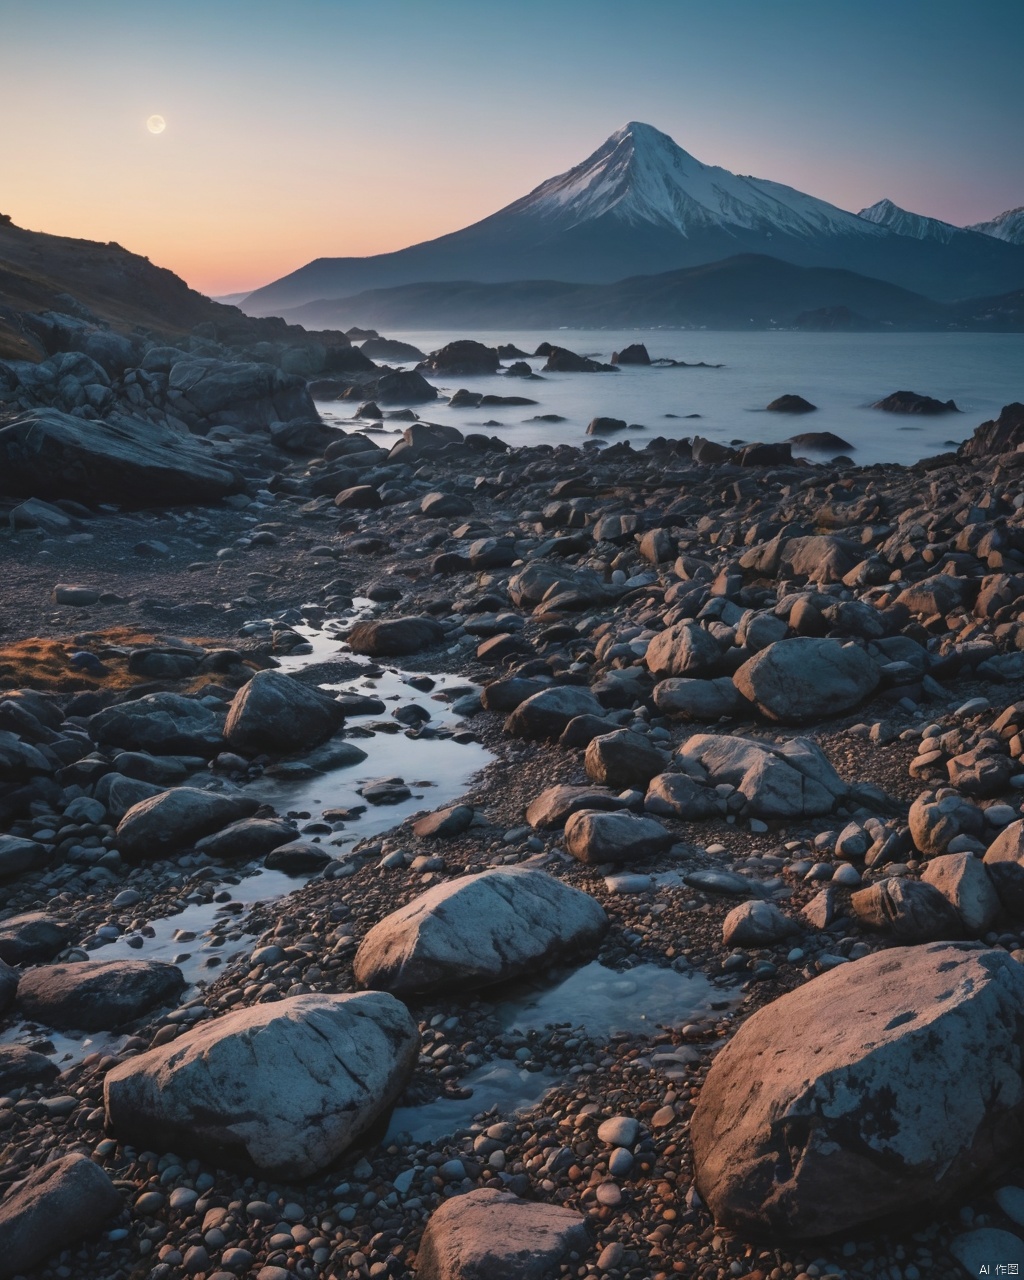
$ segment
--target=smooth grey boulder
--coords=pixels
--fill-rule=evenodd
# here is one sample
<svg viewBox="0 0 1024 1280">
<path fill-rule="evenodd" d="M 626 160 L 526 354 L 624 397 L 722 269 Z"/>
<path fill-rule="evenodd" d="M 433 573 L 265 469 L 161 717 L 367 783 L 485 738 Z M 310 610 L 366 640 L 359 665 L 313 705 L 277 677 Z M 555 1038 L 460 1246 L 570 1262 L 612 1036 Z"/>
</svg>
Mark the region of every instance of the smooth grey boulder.
<svg viewBox="0 0 1024 1280">
<path fill-rule="evenodd" d="M 645 736 L 625 729 L 619 729 L 593 738 L 586 748 L 584 764 L 587 775 L 595 782 L 615 788 L 646 787 L 651 778 L 662 771 L 666 763 L 666 754 L 653 746 Z"/>
<path fill-rule="evenodd" d="M 195 699 L 168 692 L 161 692 L 143 696 L 105 709 L 90 718 L 88 726 L 89 735 L 99 746 L 116 747 L 131 751 L 146 751 L 155 754 L 183 754 L 211 756 L 223 749 L 224 717 Z"/>
<path fill-rule="evenodd" d="M 653 692 L 654 704 L 660 713 L 686 720 L 709 723 L 727 716 L 740 716 L 753 710 L 741 695 L 730 677 L 719 677 L 714 679 L 670 678 L 659 681 Z"/>
<path fill-rule="evenodd" d="M 988 870 L 1004 908 L 1016 918 L 1024 918 L 1024 820 L 1018 820 L 1005 827 L 990 845 L 984 856 L 984 864 Z"/>
<path fill-rule="evenodd" d="M 505 731 L 512 736 L 536 740 L 556 741 L 572 719 L 585 715 L 602 716 L 603 709 L 595 697 L 587 690 L 579 686 L 563 685 L 544 689 L 528 697 L 518 705 L 505 722 Z"/>
<path fill-rule="evenodd" d="M 886 950 L 828 971 L 751 1015 L 712 1063 L 691 1121 L 697 1187 L 721 1227 L 779 1238 L 814 1238 L 855 1231 L 874 1220 L 927 1210 L 977 1186 L 1018 1155 L 1024 1124 L 1024 968 L 1003 951 L 948 943 Z"/>
<path fill-rule="evenodd" d="M 374 657 L 403 656 L 419 652 L 439 644 L 444 638 L 444 629 L 434 618 L 414 616 L 410 617 L 361 622 L 352 628 L 347 637 L 349 646 L 352 652 Z"/>
<path fill-rule="evenodd" d="M 722 663 L 722 650 L 717 640 L 704 628 L 692 621 L 681 621 L 661 632 L 649 642 L 646 653 L 647 666 L 656 679 L 675 677 L 707 677 L 715 673 Z"/>
<path fill-rule="evenodd" d="M 609 789 L 601 787 L 560 784 L 546 789 L 531 802 L 526 812 L 526 822 L 535 829 L 555 829 L 563 827 L 571 814 L 583 809 L 597 809 L 615 810 L 623 807 L 620 798 Z"/>
<path fill-rule="evenodd" d="M 36 409 L 0 428 L 0 491 L 12 495 L 50 499 L 72 499 L 81 503 L 114 502 L 131 507 L 142 507 L 214 502 L 245 487 L 239 473 L 224 464 L 203 441 L 142 419 L 122 417 L 116 420 L 87 419 L 51 409 Z"/>
<path fill-rule="evenodd" d="M 207 1021 L 172 1042 L 120 1063 L 105 1076 L 104 1096 L 108 1126 L 123 1140 L 145 1148 L 190 1153 L 215 1162 L 251 1164 L 267 1174 L 288 1180 L 308 1177 L 331 1164 L 395 1101 L 412 1073 L 421 1043 L 416 1024 L 403 1004 L 384 992 L 345 995 L 307 994 L 241 1009 Z"/>
<path fill-rule="evenodd" d="M 475 812 L 471 805 L 456 804 L 431 813 L 419 819 L 412 824 L 413 833 L 421 838 L 436 839 L 448 839 L 464 833 L 472 824 Z"/>
<path fill-rule="evenodd" d="M 770 945 L 801 932 L 800 925 L 771 903 L 762 900 L 742 903 L 728 913 L 723 923 L 723 942 L 727 947 L 758 947 Z"/>
<path fill-rule="evenodd" d="M 22 975 L 18 989 L 18 1005 L 25 1016 L 57 1030 L 76 1030 L 89 1032 L 114 1029 L 134 1020 L 151 1009 L 177 1000 L 186 987 L 182 972 L 174 965 L 143 959 L 91 960 L 32 968 Z"/>
<path fill-rule="evenodd" d="M 931 791 L 925 791 L 915 800 L 909 810 L 908 823 L 915 847 L 924 855 L 945 854 L 951 841 L 962 834 L 980 838 L 984 830 L 984 813 L 980 808 L 957 794 L 946 795 L 940 799 Z"/>
<path fill-rule="evenodd" d="M 119 821 L 132 806 L 138 803 L 161 793 L 166 788 L 155 784 L 112 772 L 100 778 L 95 787 L 95 794 L 104 804 L 112 819 Z"/>
<path fill-rule="evenodd" d="M 644 807 L 647 812 L 660 816 L 671 816 L 686 820 L 698 820 L 720 815 L 722 811 L 721 802 L 713 787 L 684 773 L 667 772 L 659 774 L 651 779 L 645 796 Z"/>
<path fill-rule="evenodd" d="M 404 995 L 466 990 L 502 981 L 546 965 L 557 958 L 583 949 L 597 942 L 609 926 L 605 911 L 596 900 L 539 869 L 496 868 L 434 886 L 379 922 L 365 935 L 355 956 L 354 971 L 358 985 Z"/>
<path fill-rule="evenodd" d="M 553 1280 L 561 1274 L 561 1265 L 574 1253 L 582 1256 L 590 1249 L 591 1236 L 585 1219 L 576 1211 L 539 1202 L 522 1200 L 510 1192 L 482 1188 L 444 1200 L 429 1218 L 416 1259 L 417 1280 Z"/>
<path fill-rule="evenodd" d="M 966 932 L 972 937 L 980 937 L 991 928 L 1001 911 L 1001 904 L 993 882 L 982 860 L 967 852 L 944 854 L 929 860 L 922 873 L 922 881 L 939 891 L 954 909 L 962 922 Z"/>
<path fill-rule="evenodd" d="M 655 819 L 638 816 L 626 811 L 611 812 L 584 810 L 572 814 L 566 822 L 564 836 L 567 851 L 580 862 L 587 864 L 634 861 L 652 857 L 668 849 L 674 841 L 672 835 Z"/>
<path fill-rule="evenodd" d="M 851 896 L 851 906 L 855 916 L 866 926 L 892 933 L 896 938 L 910 942 L 921 942 L 962 938 L 965 932 L 963 922 L 947 898 L 934 885 L 919 881 L 893 877 L 856 891 Z"/>
<path fill-rule="evenodd" d="M 262 858 L 275 849 L 298 837 L 298 833 L 294 822 L 282 819 L 244 818 L 196 841 L 196 849 L 210 857 L 226 860 Z"/>
<path fill-rule="evenodd" d="M 781 640 L 767 646 L 745 662 L 732 676 L 738 692 L 768 718 L 783 723 L 799 723 L 841 713 L 859 704 L 877 688 L 881 678 L 878 667 L 862 649 L 853 644 L 843 645 L 834 639 L 804 636 Z"/>
<path fill-rule="evenodd" d="M 165 856 L 177 849 L 186 847 L 242 818 L 251 816 L 260 806 L 260 802 L 252 797 L 236 794 L 227 794 L 186 787 L 176 787 L 140 802 L 127 811 L 116 829 L 117 847 L 123 856 L 132 860 Z"/>
<path fill-rule="evenodd" d="M 36 1169 L 11 1187 L 0 1204 L 0 1277 L 12 1277 L 32 1271 L 47 1258 L 74 1246 L 81 1240 L 98 1232 L 106 1220 L 121 1210 L 121 1196 L 105 1171 L 85 1155 L 75 1153 L 61 1157 Z"/>
<path fill-rule="evenodd" d="M 294 875 L 321 870 L 333 861 L 330 854 L 320 845 L 301 840 L 293 840 L 276 848 L 265 856 L 264 865 L 267 869 L 278 870 L 290 875 Z"/>
<path fill-rule="evenodd" d="M 332 736 L 344 724 L 343 708 L 329 695 L 278 671 L 259 671 L 239 690 L 232 701 L 224 729 L 224 737 L 233 750 L 248 754 L 282 754 L 315 748 Z"/>
<path fill-rule="evenodd" d="M 64 922 L 48 916 L 42 911 L 25 913 L 3 920 L 0 924 L 0 959 L 10 965 L 30 964 L 51 959 L 67 945 L 72 935 L 72 928 Z"/>
<path fill-rule="evenodd" d="M 849 790 L 819 747 L 808 739 L 798 738 L 779 744 L 726 735 L 696 734 L 687 739 L 677 751 L 676 758 L 685 770 L 714 784 L 729 783 L 746 798 L 745 813 L 758 818 L 776 818 L 823 815 L 832 811 Z"/>
<path fill-rule="evenodd" d="M 0 1091 L 5 1091 L 23 1086 L 50 1083 L 59 1073 L 59 1069 L 48 1057 L 18 1044 L 0 1044 Z"/>
</svg>

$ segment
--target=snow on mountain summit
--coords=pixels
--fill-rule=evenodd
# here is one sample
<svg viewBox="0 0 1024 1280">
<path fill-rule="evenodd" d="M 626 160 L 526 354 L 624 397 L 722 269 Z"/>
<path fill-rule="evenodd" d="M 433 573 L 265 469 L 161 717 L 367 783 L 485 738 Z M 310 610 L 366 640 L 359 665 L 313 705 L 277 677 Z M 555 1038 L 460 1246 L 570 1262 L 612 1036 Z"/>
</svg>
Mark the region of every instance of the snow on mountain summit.
<svg viewBox="0 0 1024 1280">
<path fill-rule="evenodd" d="M 613 133 L 591 156 L 567 172 L 548 180 L 511 207 L 509 211 L 551 218 L 574 225 L 609 215 L 633 225 L 647 223 L 668 228 L 684 236 L 709 229 L 779 232 L 793 236 L 827 233 L 872 236 L 877 230 L 853 214 L 779 183 L 735 174 L 719 166 L 706 165 L 677 145 L 672 138 L 647 124 L 632 121 Z"/>
<path fill-rule="evenodd" d="M 991 220 L 971 225 L 968 229 L 1017 245 L 1024 245 L 1024 205 L 1006 211 Z"/>
<path fill-rule="evenodd" d="M 902 208 L 889 199 L 885 198 L 859 212 L 859 217 L 885 227 L 897 234 L 911 237 L 920 240 L 935 240 L 946 245 L 959 232 L 959 228 L 938 219 L 913 213 Z"/>
</svg>

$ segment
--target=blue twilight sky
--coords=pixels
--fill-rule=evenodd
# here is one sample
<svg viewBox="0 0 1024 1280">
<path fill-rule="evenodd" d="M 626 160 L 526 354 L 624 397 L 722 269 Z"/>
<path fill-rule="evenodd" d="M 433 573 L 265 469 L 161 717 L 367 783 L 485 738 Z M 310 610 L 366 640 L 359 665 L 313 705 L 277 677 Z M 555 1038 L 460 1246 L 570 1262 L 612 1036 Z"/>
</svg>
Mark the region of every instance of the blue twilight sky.
<svg viewBox="0 0 1024 1280">
<path fill-rule="evenodd" d="M 256 286 L 317 256 L 383 252 L 465 226 L 581 160 L 630 118 L 652 123 L 704 162 L 784 182 L 853 211 L 886 195 L 907 208 L 964 224 L 1024 203 L 1024 110 L 1019 83 L 1024 50 L 1024 0 L 552 0 L 120 0 L 2 0 L 0 7 L 0 113 L 5 133 L 0 208 L 22 226 L 124 243 L 213 293 Z M 145 129 L 153 113 L 167 120 L 159 136 Z"/>
</svg>

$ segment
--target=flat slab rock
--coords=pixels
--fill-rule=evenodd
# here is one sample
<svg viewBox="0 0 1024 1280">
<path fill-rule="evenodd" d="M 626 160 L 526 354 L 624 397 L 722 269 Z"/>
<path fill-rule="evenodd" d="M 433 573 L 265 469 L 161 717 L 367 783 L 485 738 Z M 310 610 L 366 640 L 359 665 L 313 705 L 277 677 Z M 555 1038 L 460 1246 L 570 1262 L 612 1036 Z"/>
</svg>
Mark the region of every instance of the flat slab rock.
<svg viewBox="0 0 1024 1280">
<path fill-rule="evenodd" d="M 1006 953 L 964 942 L 886 950 L 831 970 L 764 1007 L 749 1018 L 712 1063 L 691 1122 L 697 1187 L 722 1227 L 779 1238 L 814 1238 L 855 1231 L 879 1218 L 917 1213 L 973 1189 L 1018 1154 L 1024 1127 L 1024 969 Z"/>
<path fill-rule="evenodd" d="M 18 1005 L 23 1013 L 34 1020 L 58 1030 L 96 1031 L 113 1029 L 133 1020 L 154 1007 L 175 1001 L 186 987 L 182 973 L 175 965 L 142 959 L 109 960 L 94 960 L 40 966 L 23 974 L 18 987 Z"/>
<path fill-rule="evenodd" d="M 288 1179 L 305 1178 L 330 1165 L 397 1099 L 412 1073 L 421 1045 L 416 1024 L 403 1004 L 384 992 L 369 992 L 350 995 L 305 994 L 236 1011 L 211 1020 L 171 1042 L 119 1064 L 105 1076 L 104 1096 L 108 1126 L 122 1139 L 144 1148 L 192 1153 L 209 1160 L 254 1166 L 272 1176 Z"/>
<path fill-rule="evenodd" d="M 121 1197 L 104 1170 L 83 1154 L 70 1154 L 37 1169 L 9 1190 L 0 1205 L 0 1277 L 11 1277 L 31 1271 L 46 1258 L 76 1244 L 82 1239 L 98 1232 L 109 1218 L 121 1209 Z"/>
<path fill-rule="evenodd" d="M 480 1189 L 450 1198 L 435 1211 L 428 1222 L 417 1257 L 416 1273 L 419 1280 L 551 1280 L 559 1274 L 559 1267 L 573 1252 L 581 1256 L 591 1248 L 591 1237 L 584 1218 L 572 1210 L 520 1199 L 509 1192 Z"/>
<path fill-rule="evenodd" d="M 596 943 L 608 928 L 607 916 L 598 901 L 541 870 L 529 868 L 497 868 L 435 886 L 378 923 L 366 934 L 355 956 L 354 971 L 359 985 L 403 995 L 478 987 L 509 979 L 549 963 L 555 958 Z"/>
</svg>

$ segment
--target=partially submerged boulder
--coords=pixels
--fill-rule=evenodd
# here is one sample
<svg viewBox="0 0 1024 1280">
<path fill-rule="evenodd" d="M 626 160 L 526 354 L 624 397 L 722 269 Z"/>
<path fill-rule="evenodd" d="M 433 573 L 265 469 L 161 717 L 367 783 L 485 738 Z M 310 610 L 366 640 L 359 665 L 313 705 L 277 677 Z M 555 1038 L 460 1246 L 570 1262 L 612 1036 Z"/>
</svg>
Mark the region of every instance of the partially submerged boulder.
<svg viewBox="0 0 1024 1280">
<path fill-rule="evenodd" d="M 259 807 L 259 801 L 249 796 L 212 792 L 190 787 L 175 787 L 140 802 L 127 811 L 116 829 L 117 847 L 124 856 L 133 860 L 165 856 L 254 813 Z"/>
<path fill-rule="evenodd" d="M 269 753 L 278 754 L 312 749 L 330 738 L 343 725 L 344 713 L 340 704 L 327 694 L 278 671 L 259 671 L 234 697 L 224 729 L 225 739 L 234 750 L 249 754 Z"/>
<path fill-rule="evenodd" d="M 181 971 L 175 965 L 143 959 L 108 960 L 92 960 L 41 966 L 30 970 L 22 976 L 18 990 L 18 1004 L 25 1015 L 47 1026 L 60 1030 L 98 1031 L 115 1029 L 156 1007 L 177 1000 L 186 985 Z"/>
</svg>

